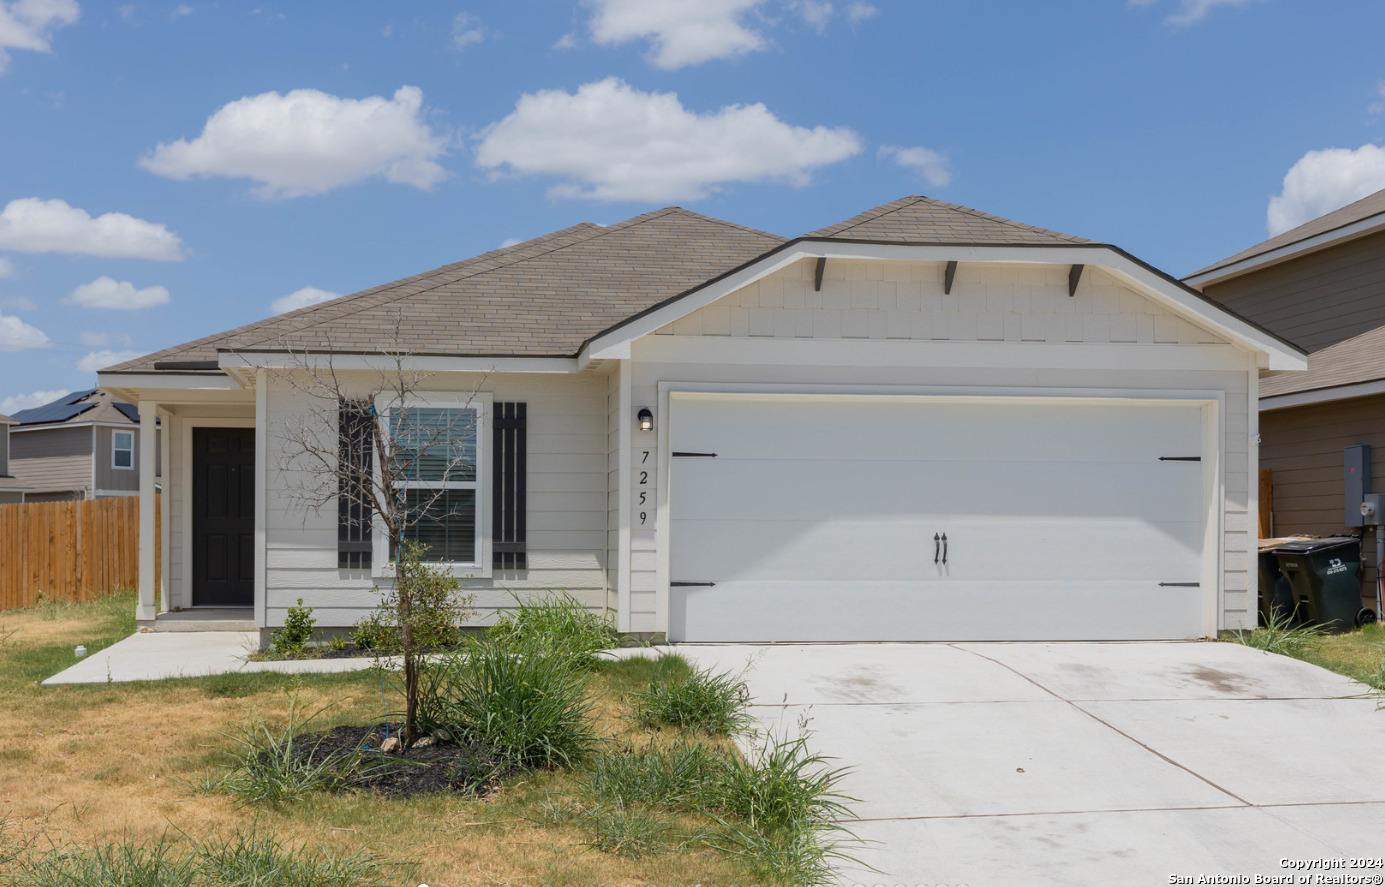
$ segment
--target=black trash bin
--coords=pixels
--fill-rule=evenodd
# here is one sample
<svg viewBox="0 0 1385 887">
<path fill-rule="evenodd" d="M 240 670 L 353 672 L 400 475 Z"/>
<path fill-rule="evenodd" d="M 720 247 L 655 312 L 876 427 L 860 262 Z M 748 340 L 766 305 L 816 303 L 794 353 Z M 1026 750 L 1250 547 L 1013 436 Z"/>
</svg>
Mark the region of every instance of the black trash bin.
<svg viewBox="0 0 1385 887">
<path fill-rule="evenodd" d="M 1360 574 L 1361 563 L 1360 540 L 1353 536 L 1336 536 L 1317 539 L 1287 542 L 1277 548 L 1275 552 L 1281 571 L 1288 580 L 1300 616 L 1333 629 L 1346 629 L 1362 624 L 1366 612 L 1361 603 Z"/>
<path fill-rule="evenodd" d="M 1275 617 L 1297 621 L 1295 602 L 1289 581 L 1280 568 L 1276 552 L 1279 546 L 1285 543 L 1280 540 L 1272 540 L 1274 544 L 1262 543 L 1265 547 L 1259 551 L 1258 558 L 1259 612 L 1261 625 L 1269 625 Z"/>
</svg>

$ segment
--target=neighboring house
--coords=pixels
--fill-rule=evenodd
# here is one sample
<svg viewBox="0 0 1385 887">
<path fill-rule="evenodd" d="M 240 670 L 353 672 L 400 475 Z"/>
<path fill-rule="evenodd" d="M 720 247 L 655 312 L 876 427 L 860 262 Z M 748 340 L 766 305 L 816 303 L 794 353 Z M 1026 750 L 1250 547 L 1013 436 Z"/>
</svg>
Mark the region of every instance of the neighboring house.
<svg viewBox="0 0 1385 887">
<path fill-rule="evenodd" d="M 31 491 L 23 481 L 13 477 L 9 470 L 10 447 L 9 438 L 10 427 L 15 423 L 15 419 L 0 413 L 0 504 L 23 503 L 25 494 Z"/>
<path fill-rule="evenodd" d="M 24 499 L 31 502 L 56 501 L 135 495 L 139 492 L 139 416 L 135 407 L 98 388 L 72 393 L 42 406 L 15 413 L 10 438 L 10 464 L 13 475 L 31 489 Z"/>
<path fill-rule="evenodd" d="M 1381 191 L 1203 269 L 1184 280 L 1213 299 L 1310 352 L 1307 372 L 1264 375 L 1259 384 L 1261 419 L 1260 466 L 1272 471 L 1273 535 L 1358 533 L 1358 503 L 1346 501 L 1344 449 L 1361 443 L 1373 447 L 1373 489 L 1385 492 L 1385 191 Z M 1364 528 L 1363 606 L 1374 608 L 1377 576 L 1373 528 Z"/>
<path fill-rule="evenodd" d="M 477 420 L 481 432 L 454 444 L 477 464 L 445 518 L 428 528 L 487 622 L 519 596 L 560 588 L 613 617 L 618 630 L 685 641 L 1186 638 L 1254 625 L 1254 410 L 1258 371 L 1303 369 L 1303 353 L 1117 248 L 913 196 L 792 240 L 670 207 L 606 227 L 586 224 L 186 344 L 102 371 L 100 385 L 138 404 L 146 433 L 160 415 L 168 435 L 165 608 L 234 603 L 250 607 L 263 636 L 301 596 L 323 626 L 350 626 L 370 611 L 389 575 L 386 540 L 355 533 L 343 502 L 303 508 L 288 493 L 303 471 L 286 445 L 313 405 L 289 374 L 307 356 L 345 380 L 394 363 L 382 356 L 398 329 L 412 342 L 403 370 L 427 374 L 427 391 L 398 418 L 412 423 L 436 414 Z M 156 618 L 152 543 L 141 547 L 140 619 Z M 154 484 L 142 487 L 141 517 L 152 538 Z"/>
</svg>

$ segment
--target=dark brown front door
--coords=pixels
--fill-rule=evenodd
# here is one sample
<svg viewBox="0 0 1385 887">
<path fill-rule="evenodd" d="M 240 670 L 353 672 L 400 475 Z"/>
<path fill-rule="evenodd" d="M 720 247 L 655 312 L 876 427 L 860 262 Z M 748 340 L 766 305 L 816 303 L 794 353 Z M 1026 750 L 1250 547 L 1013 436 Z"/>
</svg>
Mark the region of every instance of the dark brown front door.
<svg viewBox="0 0 1385 887">
<path fill-rule="evenodd" d="M 254 601 L 254 428 L 193 428 L 192 546 L 193 550 L 193 605 L 198 606 L 252 606 Z"/>
</svg>

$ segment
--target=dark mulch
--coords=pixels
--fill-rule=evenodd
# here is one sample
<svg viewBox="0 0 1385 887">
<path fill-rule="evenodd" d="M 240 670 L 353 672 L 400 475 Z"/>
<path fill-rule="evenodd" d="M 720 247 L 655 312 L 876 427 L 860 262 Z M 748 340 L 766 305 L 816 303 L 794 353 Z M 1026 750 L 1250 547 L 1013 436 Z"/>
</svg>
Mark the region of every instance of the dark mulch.
<svg viewBox="0 0 1385 887">
<path fill-rule="evenodd" d="M 505 772 L 492 758 L 476 748 L 451 742 L 439 742 L 433 745 L 388 754 L 379 750 L 386 737 L 386 724 L 369 726 L 342 725 L 325 732 L 303 734 L 295 738 L 295 749 L 301 748 L 305 757 L 320 761 L 335 755 L 349 761 L 358 748 L 362 750 L 362 772 L 367 775 L 359 787 L 365 790 L 407 796 L 436 792 L 456 792 L 484 796 L 496 788 Z M 402 725 L 390 723 L 387 734 L 392 737 L 402 736 Z"/>
<path fill-rule="evenodd" d="M 356 658 L 387 658 L 399 655 L 399 651 L 395 650 L 365 648 L 359 647 L 353 642 L 349 642 L 340 651 L 324 645 L 307 647 L 302 654 L 294 656 L 279 656 L 271 650 L 266 650 L 249 657 L 255 661 L 276 661 L 286 659 L 333 659 Z M 427 654 L 455 652 L 461 650 L 464 645 L 455 645 L 423 648 L 420 652 Z"/>
</svg>

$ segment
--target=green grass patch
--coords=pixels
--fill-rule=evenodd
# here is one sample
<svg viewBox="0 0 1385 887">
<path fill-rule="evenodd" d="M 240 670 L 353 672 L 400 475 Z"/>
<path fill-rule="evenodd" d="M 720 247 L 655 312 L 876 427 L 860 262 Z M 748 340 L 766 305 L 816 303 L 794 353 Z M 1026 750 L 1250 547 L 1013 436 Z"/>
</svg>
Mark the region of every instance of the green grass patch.
<svg viewBox="0 0 1385 887">
<path fill-rule="evenodd" d="M 646 687 L 634 694 L 634 719 L 641 727 L 652 728 L 667 726 L 714 735 L 728 735 L 742 731 L 749 726 L 751 720 L 747 710 L 749 692 L 745 682 L 738 676 L 696 669 L 678 654 L 663 654 L 656 660 L 654 673 Z"/>
<path fill-rule="evenodd" d="M 608 616 L 591 612 L 569 594 L 562 592 L 549 592 L 536 600 L 526 600 L 515 597 L 516 607 L 503 615 L 498 623 L 487 631 L 488 638 L 504 646 L 526 649 L 538 646 L 583 668 L 596 667 L 599 651 L 618 646 L 620 639 Z"/>
</svg>

